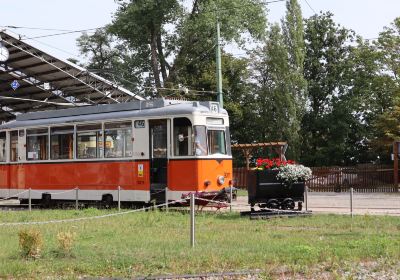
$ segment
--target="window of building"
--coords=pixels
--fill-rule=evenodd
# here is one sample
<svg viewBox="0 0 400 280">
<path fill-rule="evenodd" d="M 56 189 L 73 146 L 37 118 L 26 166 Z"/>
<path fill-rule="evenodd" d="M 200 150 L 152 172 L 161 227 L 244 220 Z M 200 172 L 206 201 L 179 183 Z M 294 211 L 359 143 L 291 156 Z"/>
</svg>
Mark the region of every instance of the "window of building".
<svg viewBox="0 0 400 280">
<path fill-rule="evenodd" d="M 6 160 L 6 132 L 0 132 L 0 162 L 5 162 Z"/>
<path fill-rule="evenodd" d="M 104 135 L 105 143 L 105 157 L 110 158 L 127 157 L 131 157 L 133 153 L 132 132 L 132 124 L 129 120 L 129 122 L 107 123 L 105 125 Z"/>
<path fill-rule="evenodd" d="M 88 124 L 86 125 L 77 125 L 77 158 L 83 159 L 90 158 L 99 158 L 103 157 L 103 141 L 102 124 Z"/>
<path fill-rule="evenodd" d="M 208 138 L 209 154 L 226 154 L 226 147 L 225 142 L 226 144 L 225 135 L 225 131 L 223 130 L 208 130 Z"/>
<path fill-rule="evenodd" d="M 73 159 L 73 155 L 74 151 L 73 147 L 74 131 L 74 126 L 66 126 L 64 127 L 57 127 L 51 128 L 51 159 Z"/>
<path fill-rule="evenodd" d="M 18 159 L 18 131 L 11 131 L 10 134 L 10 161 L 12 162 L 16 162 Z"/>
<path fill-rule="evenodd" d="M 48 158 L 48 128 L 40 128 L 36 129 L 28 129 L 27 132 L 27 144 L 26 142 L 27 150 L 27 159 L 28 161 L 33 160 L 47 160 Z"/>
<path fill-rule="evenodd" d="M 203 156 L 208 154 L 207 149 L 206 129 L 206 127 L 204 126 L 194 126 L 194 133 L 193 150 L 195 155 L 198 156 Z"/>
<path fill-rule="evenodd" d="M 192 125 L 190 120 L 186 118 L 175 118 L 173 122 L 174 130 L 174 155 L 177 156 L 186 156 L 191 155 L 193 154 L 192 149 Z"/>
</svg>

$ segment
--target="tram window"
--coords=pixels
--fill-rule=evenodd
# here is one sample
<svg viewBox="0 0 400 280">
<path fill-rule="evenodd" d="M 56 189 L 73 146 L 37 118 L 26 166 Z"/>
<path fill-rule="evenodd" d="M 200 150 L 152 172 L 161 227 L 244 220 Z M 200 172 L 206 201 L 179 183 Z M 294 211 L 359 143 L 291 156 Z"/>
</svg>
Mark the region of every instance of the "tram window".
<svg viewBox="0 0 400 280">
<path fill-rule="evenodd" d="M 173 122 L 174 128 L 174 155 L 177 156 L 185 156 L 192 155 L 192 145 L 191 147 L 192 139 L 192 125 L 190 120 L 186 118 L 175 118 Z"/>
<path fill-rule="evenodd" d="M 209 150 L 209 154 L 226 154 L 226 148 L 225 131 L 221 130 L 208 130 L 208 140 Z"/>
<path fill-rule="evenodd" d="M 12 162 L 16 162 L 18 159 L 18 131 L 11 131 L 10 134 L 10 161 Z"/>
<path fill-rule="evenodd" d="M 48 158 L 48 129 L 46 128 L 42 128 L 38 129 L 28 129 L 27 132 L 27 160 L 47 160 Z"/>
<path fill-rule="evenodd" d="M 198 156 L 202 156 L 207 155 L 207 150 L 206 131 L 206 127 L 204 126 L 194 126 L 194 137 L 193 146 L 194 154 Z"/>
<path fill-rule="evenodd" d="M 126 157 L 131 157 L 133 153 L 133 147 L 131 138 L 132 136 L 132 123 L 130 122 L 108 123 L 105 124 L 105 129 L 104 133 L 105 137 L 105 157 L 109 158 Z"/>
<path fill-rule="evenodd" d="M 0 162 L 5 162 L 6 160 L 6 132 L 0 132 Z"/>
<path fill-rule="evenodd" d="M 51 128 L 51 159 L 73 159 L 73 146 L 74 126 L 67 126 L 65 127 L 57 127 Z"/>
<path fill-rule="evenodd" d="M 77 158 L 83 159 L 88 158 L 101 158 L 103 155 L 103 137 L 102 128 L 101 124 L 90 124 L 86 125 L 77 125 Z"/>
</svg>

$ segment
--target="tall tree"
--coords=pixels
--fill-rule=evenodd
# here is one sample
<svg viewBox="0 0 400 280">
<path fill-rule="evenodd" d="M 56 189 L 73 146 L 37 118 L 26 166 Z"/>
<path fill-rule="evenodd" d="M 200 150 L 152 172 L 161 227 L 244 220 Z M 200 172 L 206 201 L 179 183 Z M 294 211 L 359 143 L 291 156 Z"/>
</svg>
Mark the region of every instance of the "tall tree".
<svg viewBox="0 0 400 280">
<path fill-rule="evenodd" d="M 114 20 L 109 29 L 112 33 L 123 39 L 128 43 L 130 48 L 134 50 L 141 50 L 143 56 L 149 57 L 155 86 L 158 88 L 162 87 L 162 82 L 160 73 L 164 82 L 167 78 L 167 69 L 169 65 L 167 61 L 168 51 L 173 35 L 168 34 L 166 26 L 169 24 L 174 24 L 178 20 L 181 7 L 177 0 L 139 0 L 131 1 L 117 0 L 120 5 L 114 16 Z"/>
<path fill-rule="evenodd" d="M 258 86 L 256 92 L 258 120 L 257 121 L 258 141 L 262 142 L 267 141 L 287 140 L 290 143 L 298 143 L 299 127 L 296 112 L 296 97 L 291 91 L 289 57 L 284 37 L 278 24 L 274 24 L 271 28 L 267 39 L 264 46 L 258 49 L 256 55 L 251 59 L 254 61 L 252 66 L 253 72 L 253 77 L 257 82 Z M 288 155 L 292 158 L 297 157 L 294 151 L 290 150 Z"/>
<path fill-rule="evenodd" d="M 326 14 L 315 15 L 305 21 L 305 33 L 306 51 L 304 75 L 308 83 L 308 90 L 307 111 L 304 117 L 302 127 L 303 142 L 302 159 L 309 165 L 339 164 L 345 153 L 345 140 L 349 131 L 346 118 L 350 117 L 350 113 L 343 102 L 343 98 L 346 93 L 344 86 L 344 74 L 349 68 L 349 56 L 352 48 L 349 43 L 353 38 L 353 33 L 344 28 L 339 27 L 333 20 L 331 12 Z"/>
<path fill-rule="evenodd" d="M 288 66 L 289 66 L 287 83 L 288 84 L 295 103 L 296 117 L 293 117 L 293 133 L 295 133 L 292 138 L 292 143 L 290 143 L 292 155 L 297 159 L 299 157 L 300 141 L 300 135 L 299 133 L 302 119 L 305 112 L 306 99 L 307 95 L 307 83 L 304 77 L 304 69 L 305 49 L 304 34 L 303 19 L 300 5 L 297 0 L 288 0 L 286 3 L 286 15 L 284 20 L 282 20 L 282 25 L 285 43 L 287 49 L 288 59 Z"/>
</svg>

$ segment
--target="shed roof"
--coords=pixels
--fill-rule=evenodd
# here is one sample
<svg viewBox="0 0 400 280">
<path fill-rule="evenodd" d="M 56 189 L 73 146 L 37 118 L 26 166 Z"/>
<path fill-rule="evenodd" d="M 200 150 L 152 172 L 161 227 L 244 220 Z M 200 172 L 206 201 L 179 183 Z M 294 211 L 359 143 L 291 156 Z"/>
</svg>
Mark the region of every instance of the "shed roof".
<svg viewBox="0 0 400 280">
<path fill-rule="evenodd" d="M 3 30 L 0 33 L 0 41 L 4 47 L 6 47 L 9 53 L 9 58 L 4 62 L 0 62 L 0 122 L 2 122 L 14 119 L 16 115 L 28 112 L 62 108 L 69 108 L 83 104 L 87 105 L 119 103 L 131 100 L 143 100 L 143 98 L 122 87 L 88 71 L 83 68 L 68 61 L 57 58 L 35 47 Z M 10 84 L 16 80 L 20 87 L 14 90 Z"/>
</svg>

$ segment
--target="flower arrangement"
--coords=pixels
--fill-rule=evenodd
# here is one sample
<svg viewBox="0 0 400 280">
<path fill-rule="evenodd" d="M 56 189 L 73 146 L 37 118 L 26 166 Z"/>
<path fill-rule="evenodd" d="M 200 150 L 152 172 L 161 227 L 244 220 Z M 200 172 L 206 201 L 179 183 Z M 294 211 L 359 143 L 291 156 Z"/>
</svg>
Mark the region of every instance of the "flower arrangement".
<svg viewBox="0 0 400 280">
<path fill-rule="evenodd" d="M 268 159 L 269 158 L 263 159 L 259 158 L 256 162 L 257 166 L 257 170 L 278 170 L 277 179 L 282 181 L 285 185 L 289 186 L 295 183 L 299 182 L 303 182 L 311 177 L 312 173 L 311 169 L 300 164 L 298 164 L 294 161 L 290 160 L 281 160 L 280 158 Z"/>
<path fill-rule="evenodd" d="M 257 168 L 258 170 L 262 170 L 275 169 L 288 165 L 295 164 L 295 162 L 291 160 L 281 160 L 280 158 L 276 158 L 270 159 L 268 158 L 264 159 L 260 158 L 256 160 Z"/>
</svg>

